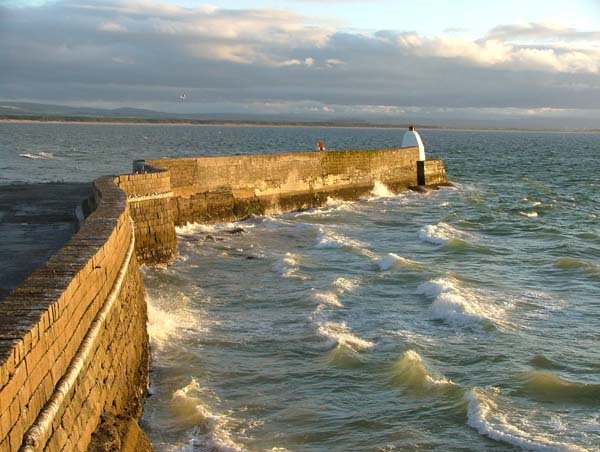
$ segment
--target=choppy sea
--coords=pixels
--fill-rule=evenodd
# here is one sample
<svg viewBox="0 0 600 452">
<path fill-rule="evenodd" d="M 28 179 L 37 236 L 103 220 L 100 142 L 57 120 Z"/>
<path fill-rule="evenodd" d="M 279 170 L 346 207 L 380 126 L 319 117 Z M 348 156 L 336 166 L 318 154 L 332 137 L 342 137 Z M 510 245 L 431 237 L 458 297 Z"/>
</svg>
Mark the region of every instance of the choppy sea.
<svg viewBox="0 0 600 452">
<path fill-rule="evenodd" d="M 364 451 L 421 450 L 444 451 L 530 450 L 541 451 L 600 451 L 600 135 L 547 133 L 426 131 L 421 132 L 429 155 L 444 159 L 453 186 L 426 195 L 409 192 L 394 194 L 378 182 L 369 196 L 352 203 L 330 199 L 327 206 L 307 211 L 252 218 L 236 224 L 191 224 L 177 229 L 181 256 L 173 266 L 143 269 L 147 293 L 152 354 L 151 386 L 141 423 L 157 451 Z M 0 124 L 0 185 L 17 181 L 90 180 L 102 174 L 128 172 L 134 158 L 311 150 L 317 139 L 324 139 L 329 149 L 395 147 L 401 142 L 403 130 L 378 129 L 20 124 Z"/>
</svg>

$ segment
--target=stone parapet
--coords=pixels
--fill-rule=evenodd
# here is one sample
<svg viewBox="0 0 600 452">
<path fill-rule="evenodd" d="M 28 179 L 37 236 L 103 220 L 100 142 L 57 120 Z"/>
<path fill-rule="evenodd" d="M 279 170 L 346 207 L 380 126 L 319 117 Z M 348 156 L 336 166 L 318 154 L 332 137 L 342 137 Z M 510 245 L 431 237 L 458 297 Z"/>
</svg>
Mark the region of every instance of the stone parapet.
<svg viewBox="0 0 600 452">
<path fill-rule="evenodd" d="M 141 412 L 141 399 L 147 383 L 148 344 L 143 283 L 133 248 L 134 239 L 126 196 L 108 176 L 94 182 L 96 210 L 83 222 L 77 234 L 57 253 L 32 274 L 0 303 L 0 451 L 33 450 L 86 450 L 92 443 L 92 435 L 99 426 L 103 415 L 113 415 L 125 419 L 136 419 Z"/>
<path fill-rule="evenodd" d="M 164 159 L 155 159 L 144 162 L 152 167 L 169 170 L 173 197 L 171 206 L 176 226 L 192 222 L 217 222 L 239 220 L 254 214 L 280 213 L 300 209 L 321 206 L 331 197 L 354 200 L 369 193 L 376 182 L 381 182 L 396 192 L 417 184 L 417 161 L 419 154 L 418 148 L 314 152 L 299 152 L 295 153 Z M 436 175 L 438 181 L 446 178 L 444 173 Z"/>
</svg>

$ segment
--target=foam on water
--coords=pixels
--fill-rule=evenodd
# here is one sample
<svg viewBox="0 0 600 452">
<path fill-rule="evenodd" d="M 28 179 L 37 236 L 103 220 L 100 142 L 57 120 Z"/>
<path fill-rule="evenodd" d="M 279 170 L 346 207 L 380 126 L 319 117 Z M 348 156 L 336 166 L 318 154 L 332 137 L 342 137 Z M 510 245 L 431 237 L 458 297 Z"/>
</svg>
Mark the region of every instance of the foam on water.
<svg viewBox="0 0 600 452">
<path fill-rule="evenodd" d="M 442 245 L 448 243 L 450 240 L 455 239 L 463 240 L 469 235 L 463 231 L 460 231 L 445 222 L 440 222 L 434 225 L 428 225 L 420 229 L 418 233 L 419 240 L 438 245 Z"/>
<path fill-rule="evenodd" d="M 317 243 L 316 248 L 321 249 L 337 249 L 347 247 L 361 247 L 361 244 L 358 242 L 350 239 L 338 233 L 336 233 L 323 227 L 319 227 L 319 234 L 317 238 Z"/>
<path fill-rule="evenodd" d="M 193 378 L 188 385 L 174 392 L 172 398 L 172 408 L 174 415 L 180 418 L 178 423 L 194 426 L 199 429 L 199 433 L 195 434 L 188 447 L 192 450 L 196 450 L 200 447 L 207 450 L 222 452 L 233 452 L 244 451 L 245 448 L 233 441 L 228 427 L 233 421 L 226 416 L 221 414 L 216 414 L 212 411 L 210 406 L 201 399 L 202 394 L 202 390 L 197 380 Z M 189 450 L 187 447 L 182 450 Z"/>
<path fill-rule="evenodd" d="M 19 154 L 20 157 L 32 159 L 40 159 L 44 160 L 53 159 L 55 158 L 54 154 L 50 152 L 39 152 L 37 153 L 23 153 Z"/>
<path fill-rule="evenodd" d="M 185 225 L 176 227 L 176 233 L 180 235 L 189 236 L 193 236 L 198 234 L 207 233 L 212 233 L 229 230 L 232 230 L 240 225 L 234 223 L 228 222 L 230 223 L 210 224 L 192 223 L 188 223 Z M 252 225 L 243 225 L 246 227 Z"/>
<path fill-rule="evenodd" d="M 326 206 L 331 210 L 336 211 L 352 211 L 354 202 L 342 200 L 337 198 L 328 197 L 326 202 Z"/>
<path fill-rule="evenodd" d="M 319 229 L 319 233 L 316 246 L 317 249 L 340 249 L 345 248 L 351 250 L 359 255 L 363 255 L 372 259 L 376 258 L 376 254 L 367 249 L 365 244 L 359 241 L 351 239 L 337 232 L 335 232 L 322 226 Z"/>
<path fill-rule="evenodd" d="M 538 212 L 534 211 L 519 211 L 520 215 L 531 218 L 537 218 L 538 216 Z"/>
<path fill-rule="evenodd" d="M 432 318 L 444 320 L 451 323 L 460 324 L 467 324 L 475 322 L 487 321 L 493 324 L 504 325 L 503 317 L 506 311 L 502 308 L 494 305 L 494 301 L 484 296 L 484 294 L 477 291 L 463 286 L 457 279 L 450 277 L 443 277 L 421 284 L 417 289 L 417 293 L 433 299 L 433 303 L 431 306 L 431 312 Z"/>
<path fill-rule="evenodd" d="M 405 329 L 399 329 L 401 330 L 385 331 L 384 333 L 389 336 L 401 338 L 406 344 L 425 348 L 430 346 L 436 343 L 435 339 L 431 337 L 416 332 L 411 330 Z"/>
<path fill-rule="evenodd" d="M 372 197 L 379 198 L 383 198 L 392 197 L 396 196 L 387 186 L 379 181 L 375 181 L 372 189 L 370 193 Z"/>
<path fill-rule="evenodd" d="M 318 292 L 313 295 L 314 300 L 319 303 L 323 303 L 330 306 L 337 307 L 343 307 L 343 304 L 339 300 L 336 294 L 332 292 Z"/>
<path fill-rule="evenodd" d="M 298 274 L 299 266 L 300 256 L 296 254 L 287 252 L 284 257 L 278 260 L 273 264 L 271 268 L 273 272 L 280 274 L 283 278 L 291 278 L 305 280 L 310 278 L 307 276 Z"/>
<path fill-rule="evenodd" d="M 356 335 L 350 332 L 345 322 L 335 322 L 328 321 L 324 322 L 317 322 L 315 330 L 317 334 L 326 340 L 327 347 L 331 348 L 335 346 L 340 347 L 346 347 L 355 351 L 361 351 L 373 348 L 375 344 L 374 342 L 363 339 Z"/>
<path fill-rule="evenodd" d="M 206 332 L 208 327 L 208 320 L 203 320 L 199 312 L 190 307 L 190 300 L 188 296 L 179 292 L 174 293 L 155 295 L 148 293 L 146 297 L 148 314 L 148 332 L 152 345 L 161 348 L 173 341 L 181 340 L 184 335 L 192 335 Z"/>
<path fill-rule="evenodd" d="M 411 268 L 417 268 L 421 266 L 421 264 L 417 262 L 407 258 L 398 255 L 393 253 L 389 253 L 382 257 L 375 259 L 375 262 L 381 271 L 386 271 L 396 266 L 401 266 Z"/>
<path fill-rule="evenodd" d="M 339 294 L 341 294 L 355 290 L 359 285 L 360 283 L 358 279 L 354 278 L 338 277 L 334 282 L 334 286 Z"/>
<path fill-rule="evenodd" d="M 497 399 L 498 391 L 486 391 L 476 388 L 468 391 L 465 396 L 468 407 L 467 411 L 468 425 L 476 430 L 480 434 L 499 441 L 528 450 L 544 452 L 585 452 L 586 449 L 576 445 L 558 441 L 543 434 L 536 432 L 535 428 L 529 420 L 509 406 L 501 407 Z"/>
<path fill-rule="evenodd" d="M 337 294 L 332 291 L 330 292 L 318 292 L 313 295 L 313 299 L 318 305 L 310 315 L 309 319 L 317 336 L 325 339 L 324 347 L 328 349 L 335 347 L 345 347 L 355 352 L 358 352 L 372 348 L 375 344 L 372 342 L 361 338 L 357 335 L 352 333 L 345 322 L 335 322 L 329 320 L 329 314 L 331 309 L 337 309 L 344 306 L 340 301 Z M 338 295 L 344 292 L 338 291 Z"/>
<path fill-rule="evenodd" d="M 403 353 L 400 359 L 393 364 L 392 371 L 391 383 L 421 389 L 432 389 L 448 387 L 450 385 L 455 385 L 452 381 L 437 373 L 428 368 L 420 354 L 413 350 L 408 350 Z"/>
</svg>

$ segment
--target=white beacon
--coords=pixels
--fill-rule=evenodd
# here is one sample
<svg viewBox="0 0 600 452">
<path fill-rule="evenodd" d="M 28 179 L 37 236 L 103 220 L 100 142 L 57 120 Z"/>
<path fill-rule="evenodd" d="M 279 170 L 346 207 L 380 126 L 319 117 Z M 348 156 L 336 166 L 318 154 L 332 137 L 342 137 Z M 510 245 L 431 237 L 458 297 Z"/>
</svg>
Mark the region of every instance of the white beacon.
<svg viewBox="0 0 600 452">
<path fill-rule="evenodd" d="M 419 134 L 416 130 L 414 126 L 409 126 L 409 130 L 405 133 L 402 142 L 402 147 L 418 147 L 419 151 L 419 161 L 426 161 L 424 146 L 421 138 Z"/>
</svg>

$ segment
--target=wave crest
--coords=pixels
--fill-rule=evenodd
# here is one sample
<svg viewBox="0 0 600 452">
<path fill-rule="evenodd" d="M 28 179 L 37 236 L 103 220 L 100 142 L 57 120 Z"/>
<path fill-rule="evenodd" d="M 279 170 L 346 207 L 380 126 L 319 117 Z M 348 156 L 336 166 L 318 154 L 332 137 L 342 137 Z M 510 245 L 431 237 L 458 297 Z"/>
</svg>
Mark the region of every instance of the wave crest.
<svg viewBox="0 0 600 452">
<path fill-rule="evenodd" d="M 370 349 L 374 347 L 374 342 L 363 339 L 356 335 L 350 332 L 345 322 L 331 322 L 318 322 L 316 329 L 316 333 L 320 336 L 327 340 L 327 344 L 328 348 L 339 347 L 345 347 L 357 352 Z"/>
<path fill-rule="evenodd" d="M 522 390 L 528 395 L 539 400 L 549 401 L 570 402 L 589 404 L 596 404 L 600 403 L 600 384 L 596 383 L 588 383 L 573 381 L 566 379 L 548 371 L 536 370 L 527 372 L 524 376 Z"/>
<path fill-rule="evenodd" d="M 429 298 L 433 298 L 433 303 L 431 306 L 431 313 L 433 318 L 447 321 L 451 323 L 464 324 L 476 322 L 486 321 L 493 324 L 503 324 L 504 309 L 495 306 L 487 299 L 475 291 L 462 286 L 455 278 L 440 278 L 435 280 L 423 283 L 418 287 L 416 292 Z"/>
<path fill-rule="evenodd" d="M 180 424 L 185 424 L 200 428 L 202 435 L 193 438 L 192 443 L 193 446 L 201 446 L 211 450 L 222 452 L 241 452 L 245 449 L 233 441 L 227 426 L 233 421 L 226 416 L 213 413 L 208 405 L 201 400 L 200 396 L 202 391 L 199 384 L 196 379 L 192 378 L 191 382 L 186 386 L 173 392 L 172 403 L 173 412 Z"/>
<path fill-rule="evenodd" d="M 295 254 L 287 252 L 284 257 L 280 259 L 273 263 L 271 268 L 273 272 L 280 274 L 282 277 L 286 278 L 306 280 L 310 278 L 307 276 L 298 274 L 299 266 L 298 268 L 299 260 L 299 256 Z"/>
<path fill-rule="evenodd" d="M 32 159 L 40 159 L 44 160 L 53 159 L 55 158 L 54 154 L 50 152 L 39 152 L 37 153 L 23 153 L 19 154 L 20 157 Z"/>
<path fill-rule="evenodd" d="M 412 268 L 416 268 L 421 266 L 420 263 L 393 253 L 389 253 L 382 257 L 375 259 L 375 262 L 381 271 L 386 271 L 396 266 L 400 266 Z"/>
<path fill-rule="evenodd" d="M 392 197 L 396 196 L 387 186 L 379 181 L 375 181 L 372 189 L 370 193 L 373 197 L 377 198 L 388 197 Z"/>
<path fill-rule="evenodd" d="M 515 425 L 516 419 L 511 421 L 509 414 L 515 418 L 515 414 L 509 409 L 503 410 L 496 401 L 496 393 L 475 388 L 465 393 L 465 398 L 468 405 L 467 412 L 467 423 L 480 434 L 495 440 L 533 451 L 554 452 L 562 451 L 569 452 L 585 452 L 585 449 L 576 445 L 555 441 L 541 434 L 533 432 L 526 418 L 522 419 L 521 423 L 528 426 L 527 431 Z"/>
<path fill-rule="evenodd" d="M 428 368 L 423 359 L 416 351 L 411 350 L 407 350 L 398 361 L 394 363 L 392 371 L 393 375 L 389 381 L 394 384 L 407 386 L 420 389 L 442 388 L 451 385 L 455 385 L 452 381 L 440 375 L 436 374 Z"/>
<path fill-rule="evenodd" d="M 419 240 L 438 245 L 442 245 L 447 243 L 454 239 L 462 240 L 469 235 L 464 232 L 460 231 L 445 222 L 441 222 L 434 225 L 428 225 L 420 229 L 418 233 Z"/>
</svg>

